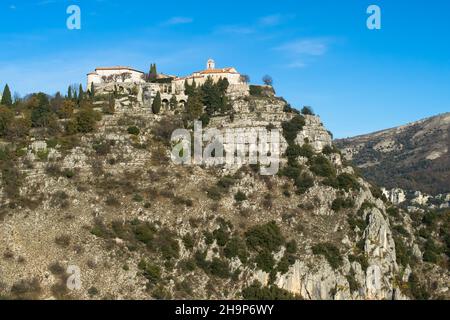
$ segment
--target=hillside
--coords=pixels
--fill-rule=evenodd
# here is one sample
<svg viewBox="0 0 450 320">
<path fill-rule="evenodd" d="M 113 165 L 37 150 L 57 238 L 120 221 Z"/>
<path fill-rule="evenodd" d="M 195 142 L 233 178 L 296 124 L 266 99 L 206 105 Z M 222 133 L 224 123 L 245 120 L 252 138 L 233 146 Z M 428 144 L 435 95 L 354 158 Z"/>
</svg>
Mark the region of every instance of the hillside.
<svg viewBox="0 0 450 320">
<path fill-rule="evenodd" d="M 419 191 L 433 195 L 450 193 L 450 113 L 440 115 L 403 126 L 352 138 L 336 140 L 336 144 L 342 151 L 345 158 L 352 161 L 361 171 L 367 179 L 389 189 L 394 188 L 401 188 L 405 190 Z"/>
<path fill-rule="evenodd" d="M 220 96 L 220 109 L 206 97 L 218 88 L 191 88 L 186 106 L 165 109 L 156 104 L 146 104 L 132 83 L 114 86 L 114 92 L 97 91 L 95 96 L 48 101 L 43 95 L 36 95 L 16 106 L 14 117 L 9 117 L 7 107 L 1 107 L 0 114 L 5 119 L 0 157 L 1 180 L 0 237 L 0 297 L 8 299 L 365 299 L 449 299 L 448 244 L 448 214 L 435 217 L 426 224 L 420 222 L 428 217 L 420 214 L 411 216 L 386 202 L 379 188 L 370 184 L 341 159 L 340 151 L 331 145 L 331 137 L 317 116 L 297 112 L 283 99 L 275 96 L 268 87 L 254 88 L 247 94 L 225 92 Z M 224 132 L 228 129 L 277 128 L 282 132 L 282 151 L 281 168 L 276 176 L 259 175 L 260 165 L 239 164 L 231 167 L 199 165 L 178 165 L 170 160 L 171 134 L 177 128 L 192 129 L 192 119 L 205 119 L 205 126 Z M 74 270 L 79 270 L 80 286 L 73 289 L 66 285 Z"/>
</svg>

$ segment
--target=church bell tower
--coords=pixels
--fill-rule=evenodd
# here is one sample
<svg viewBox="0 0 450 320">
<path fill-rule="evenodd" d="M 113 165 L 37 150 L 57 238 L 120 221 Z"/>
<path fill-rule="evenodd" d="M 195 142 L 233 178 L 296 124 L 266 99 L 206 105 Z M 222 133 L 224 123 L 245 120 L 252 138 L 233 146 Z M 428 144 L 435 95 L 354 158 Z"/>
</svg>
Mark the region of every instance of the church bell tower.
<svg viewBox="0 0 450 320">
<path fill-rule="evenodd" d="M 210 70 L 215 69 L 215 61 L 213 59 L 209 59 L 207 62 L 207 70 Z"/>
</svg>

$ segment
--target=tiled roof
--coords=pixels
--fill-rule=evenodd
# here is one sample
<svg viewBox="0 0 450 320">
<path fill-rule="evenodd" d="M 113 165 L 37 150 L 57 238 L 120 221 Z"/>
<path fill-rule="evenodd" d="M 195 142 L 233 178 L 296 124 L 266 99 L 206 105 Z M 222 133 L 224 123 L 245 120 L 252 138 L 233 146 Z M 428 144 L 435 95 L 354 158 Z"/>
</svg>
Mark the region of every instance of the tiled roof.
<svg viewBox="0 0 450 320">
<path fill-rule="evenodd" d="M 143 74 L 144 72 L 134 69 L 130 67 L 124 66 L 115 66 L 111 67 L 99 67 L 95 69 L 95 71 L 100 70 L 126 70 L 138 72 Z"/>
<path fill-rule="evenodd" d="M 209 69 L 198 72 L 198 73 L 203 74 L 213 74 L 220 73 L 238 73 L 232 70 L 233 68 L 229 67 L 231 68 L 215 69 Z"/>
</svg>

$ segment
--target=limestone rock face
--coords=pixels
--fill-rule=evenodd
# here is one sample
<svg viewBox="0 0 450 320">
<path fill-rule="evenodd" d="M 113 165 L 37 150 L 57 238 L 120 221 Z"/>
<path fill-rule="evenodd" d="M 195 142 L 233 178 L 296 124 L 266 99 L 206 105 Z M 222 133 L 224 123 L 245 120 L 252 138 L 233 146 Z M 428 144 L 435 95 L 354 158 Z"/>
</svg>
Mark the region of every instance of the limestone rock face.
<svg viewBox="0 0 450 320">
<path fill-rule="evenodd" d="M 323 258 L 313 269 L 302 261 L 297 260 L 288 273 L 278 278 L 276 282 L 277 286 L 300 296 L 306 299 L 315 300 L 330 300 L 334 299 L 339 300 L 353 298 L 348 288 L 348 283 L 345 277 L 331 269 L 328 263 Z"/>
<path fill-rule="evenodd" d="M 305 121 L 306 123 L 304 128 L 298 135 L 296 139 L 296 143 L 301 146 L 306 142 L 310 143 L 316 152 L 321 152 L 325 146 L 331 146 L 332 140 L 330 133 L 325 129 L 319 117 L 315 116 L 305 115 Z"/>
<path fill-rule="evenodd" d="M 394 204 L 398 205 L 406 201 L 406 196 L 405 191 L 399 188 L 394 188 L 390 190 L 385 189 L 387 188 L 382 188 L 382 191 L 388 200 Z"/>
<path fill-rule="evenodd" d="M 106 94 L 117 92 L 116 109 L 113 114 L 103 116 L 95 132 L 81 136 L 69 149 L 60 145 L 49 147 L 45 141 L 35 141 L 25 148 L 28 152 L 17 166 L 26 177 L 20 187 L 20 195 L 32 204 L 26 209 L 21 202 L 0 212 L 0 254 L 13 258 L 1 261 L 0 284 L 5 283 L 8 290 L 25 276 L 32 275 L 41 280 L 43 299 L 55 299 L 54 285 L 61 279 L 50 272 L 56 261 L 65 268 L 70 265 L 80 266 L 83 276 L 83 290 L 73 293 L 73 298 L 90 299 L 89 287 L 99 288 L 102 298 L 125 299 L 142 299 L 160 297 L 166 290 L 169 294 L 163 297 L 206 299 L 211 298 L 234 299 L 242 297 L 243 290 L 255 280 L 264 285 L 274 285 L 307 299 L 406 299 L 396 281 L 402 280 L 404 286 L 415 271 L 411 266 L 398 266 L 393 229 L 384 202 L 375 196 L 371 186 L 343 161 L 338 151 L 322 153 L 323 147 L 332 145 L 331 136 L 317 116 L 304 115 L 305 123 L 295 140 L 299 145 L 310 143 L 316 154 L 328 159 L 334 170 L 328 177 L 313 172 L 311 162 L 318 158 L 308 154 L 298 158 L 300 170 L 312 178 L 302 191 L 295 183 L 303 184 L 302 176 L 277 175 L 266 177 L 254 173 L 254 168 L 239 163 L 229 172 L 223 166 L 185 165 L 174 164 L 170 159 L 169 126 L 179 119 L 163 108 L 161 114 L 153 115 L 149 108 L 152 97 L 151 83 L 137 88 L 130 84 L 100 88 Z M 282 123 L 295 117 L 284 100 L 273 96 L 255 97 L 241 92 L 231 96 L 233 110 L 228 115 L 212 116 L 208 128 L 217 128 L 222 134 L 232 129 L 249 133 L 255 130 L 279 129 L 282 155 L 288 145 L 282 135 Z M 250 248 L 247 232 L 257 226 L 263 226 L 274 221 L 283 239 L 277 249 L 260 251 Z M 351 188 L 337 187 L 335 182 L 343 172 L 355 178 Z M 412 237 L 407 245 L 418 260 L 423 259 L 421 250 Z M 445 295 L 447 276 L 434 276 L 438 290 Z M 402 219 L 402 225 L 411 236 L 415 233 L 411 219 L 406 214 Z M 269 267 L 256 263 L 259 253 L 270 254 Z M 388 193 L 392 202 L 402 203 L 402 189 Z M 149 293 L 147 277 L 161 280 Z M 138 136 L 127 133 L 129 126 L 137 126 L 141 130 Z M 338 199 L 347 200 L 341 209 L 334 202 Z M 387 152 L 391 145 L 387 143 L 377 146 Z M 449 195 L 440 195 L 441 201 L 450 200 Z M 50 175 L 51 166 L 60 167 Z M 234 237 L 238 244 L 228 246 Z M 288 160 L 281 155 L 281 166 Z M 246 250 L 241 262 L 240 249 Z M 296 248 L 288 250 L 289 241 Z M 20 260 L 21 273 L 16 272 Z M 4 191 L 4 184 L 0 184 L 0 191 Z M 0 285 L 0 295 L 5 293 Z"/>
<path fill-rule="evenodd" d="M 365 218 L 370 220 L 367 228 L 364 232 L 365 244 L 364 249 L 368 258 L 369 266 L 366 273 L 366 296 L 370 299 L 392 299 L 393 295 L 392 281 L 394 277 L 394 273 L 397 269 L 395 247 L 389 223 L 378 208 L 372 208 L 365 212 Z"/>
</svg>

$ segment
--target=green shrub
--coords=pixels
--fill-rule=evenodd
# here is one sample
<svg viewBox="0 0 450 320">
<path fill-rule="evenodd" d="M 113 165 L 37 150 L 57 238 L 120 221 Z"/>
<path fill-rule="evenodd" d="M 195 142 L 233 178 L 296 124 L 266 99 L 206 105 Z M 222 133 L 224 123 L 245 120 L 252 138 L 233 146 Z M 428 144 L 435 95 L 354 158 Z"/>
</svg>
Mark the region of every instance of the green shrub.
<svg viewBox="0 0 450 320">
<path fill-rule="evenodd" d="M 213 186 L 208 189 L 207 190 L 207 195 L 210 199 L 215 200 L 217 201 L 221 199 L 223 191 L 224 190 L 216 186 Z"/>
<path fill-rule="evenodd" d="M 93 149 L 95 150 L 97 155 L 104 156 L 110 153 L 111 149 L 111 143 L 108 141 L 95 141 L 93 145 Z"/>
<path fill-rule="evenodd" d="M 229 240 L 224 249 L 224 256 L 230 259 L 234 257 L 238 257 L 241 261 L 242 263 L 246 263 L 248 258 L 248 254 L 245 242 L 240 237 L 236 236 L 234 236 Z"/>
<path fill-rule="evenodd" d="M 410 249 L 404 244 L 403 240 L 399 237 L 394 235 L 394 240 L 396 252 L 396 260 L 398 264 L 403 266 L 406 267 L 412 260 L 412 253 Z"/>
<path fill-rule="evenodd" d="M 218 182 L 217 181 L 217 186 L 219 187 L 227 190 L 236 183 L 236 179 L 230 176 L 225 176 L 221 178 L 220 178 Z"/>
<path fill-rule="evenodd" d="M 100 120 L 101 118 L 101 114 L 91 108 L 89 108 L 85 107 L 85 108 L 80 109 L 78 113 L 75 116 L 75 124 L 76 132 L 84 133 L 88 133 L 94 131 L 96 122 Z"/>
<path fill-rule="evenodd" d="M 241 191 L 239 191 L 235 194 L 234 198 L 236 202 L 241 202 L 247 200 L 247 196 Z"/>
<path fill-rule="evenodd" d="M 90 287 L 88 290 L 88 294 L 91 296 L 95 296 L 98 295 L 99 291 L 96 287 Z"/>
<path fill-rule="evenodd" d="M 305 115 L 314 115 L 314 113 L 311 107 L 307 106 L 304 106 L 301 111 L 302 114 Z"/>
<path fill-rule="evenodd" d="M 366 220 L 359 216 L 350 215 L 347 220 L 348 223 L 352 231 L 353 229 L 354 231 L 355 227 L 358 227 L 359 230 L 363 231 L 367 228 L 368 222 L 368 216 Z"/>
<path fill-rule="evenodd" d="M 250 90 L 249 92 L 251 96 L 261 97 L 264 96 L 263 91 L 264 93 L 263 88 L 264 87 L 255 85 L 251 85 L 249 86 Z"/>
<path fill-rule="evenodd" d="M 287 177 L 294 180 L 301 174 L 301 170 L 299 167 L 291 166 L 286 166 L 280 170 L 280 175 Z"/>
<path fill-rule="evenodd" d="M 338 197 L 332 202 L 331 209 L 336 212 L 338 212 L 343 209 L 346 209 L 353 208 L 355 204 L 353 199 L 349 198 L 345 198 Z"/>
<path fill-rule="evenodd" d="M 63 172 L 63 176 L 64 176 L 69 179 L 71 179 L 75 176 L 75 172 L 73 170 L 69 169 L 64 169 Z"/>
<path fill-rule="evenodd" d="M 155 226 L 147 222 L 143 223 L 137 223 L 139 224 L 133 226 L 133 231 L 136 239 L 141 242 L 145 243 L 146 245 L 150 245 L 152 242 L 155 236 L 156 231 Z"/>
<path fill-rule="evenodd" d="M 286 290 L 278 288 L 277 286 L 273 285 L 269 287 L 262 287 L 259 282 L 255 281 L 253 284 L 248 287 L 243 289 L 242 295 L 245 300 L 293 300 L 297 298 Z"/>
<path fill-rule="evenodd" d="M 91 230 L 91 234 L 95 235 L 97 237 L 104 238 L 108 238 L 110 235 L 110 233 L 108 229 L 105 225 L 102 220 L 98 219 L 95 219 L 94 221 L 94 225 Z"/>
<path fill-rule="evenodd" d="M 372 195 L 376 198 L 380 199 L 385 202 L 387 201 L 387 199 L 380 188 L 377 186 L 371 186 L 370 188 Z"/>
<path fill-rule="evenodd" d="M 263 271 L 269 273 L 273 270 L 275 265 L 275 261 L 273 257 L 272 252 L 266 249 L 259 252 L 259 253 L 255 258 L 255 262 L 258 268 Z"/>
<path fill-rule="evenodd" d="M 194 247 L 194 239 L 192 235 L 190 234 L 186 234 L 182 239 L 184 246 L 187 250 L 192 250 Z"/>
<path fill-rule="evenodd" d="M 323 154 L 328 155 L 333 154 L 334 152 L 333 146 L 332 148 L 330 145 L 327 145 L 323 147 L 322 152 Z"/>
<path fill-rule="evenodd" d="M 165 260 L 178 259 L 179 257 L 179 250 L 180 250 L 178 241 L 175 238 L 175 234 L 167 229 L 163 229 L 158 233 L 158 237 L 155 239 L 154 244 L 155 247 L 158 248 L 162 255 Z"/>
<path fill-rule="evenodd" d="M 185 259 L 179 262 L 179 264 L 180 268 L 184 271 L 187 272 L 191 272 L 195 270 L 196 264 L 194 259 Z"/>
<path fill-rule="evenodd" d="M 408 283 L 408 287 L 411 294 L 414 299 L 419 300 L 427 300 L 430 298 L 430 294 L 427 291 L 425 287 L 420 283 L 419 279 L 415 273 L 412 273 L 409 278 Z"/>
<path fill-rule="evenodd" d="M 407 230 L 401 225 L 397 225 L 393 227 L 394 232 L 395 232 L 405 237 L 409 237 L 409 234 Z"/>
<path fill-rule="evenodd" d="M 221 178 L 220 178 L 216 185 L 211 187 L 207 190 L 207 193 L 208 197 L 214 200 L 220 200 L 223 194 L 227 193 L 230 187 L 235 184 L 236 180 L 236 179 L 230 176 L 225 176 Z"/>
<path fill-rule="evenodd" d="M 212 259 L 212 260 L 209 264 L 208 270 L 210 274 L 225 279 L 230 277 L 230 271 L 228 262 L 218 258 L 216 257 Z"/>
<path fill-rule="evenodd" d="M 267 250 L 271 252 L 279 250 L 280 246 L 284 244 L 285 240 L 279 228 L 274 221 L 261 225 L 255 226 L 247 231 L 245 234 L 246 238 L 246 242 L 249 248 L 256 251 L 260 251 Z"/>
<path fill-rule="evenodd" d="M 142 270 L 143 274 L 151 284 L 155 284 L 159 282 L 161 279 L 161 268 L 158 266 L 154 264 L 147 263 L 144 259 L 139 262 L 138 268 Z"/>
<path fill-rule="evenodd" d="M 361 253 L 357 255 L 349 255 L 348 258 L 351 263 L 353 262 L 357 262 L 360 264 L 363 271 L 367 270 L 367 269 L 369 266 L 368 258 L 367 257 L 364 253 Z"/>
<path fill-rule="evenodd" d="M 217 229 L 213 231 L 213 236 L 216 240 L 218 245 L 222 247 L 223 245 L 224 247 L 229 238 L 229 233 L 225 226 L 221 225 L 220 228 Z"/>
<path fill-rule="evenodd" d="M 278 271 L 282 274 L 284 274 L 288 272 L 290 266 L 294 264 L 296 260 L 295 256 L 287 252 L 286 252 L 282 258 L 280 260 L 277 265 L 277 271 Z"/>
<path fill-rule="evenodd" d="M 320 244 L 313 245 L 312 250 L 315 255 L 323 255 L 326 259 L 332 268 L 335 269 L 339 268 L 341 265 L 343 260 L 341 256 L 338 248 L 334 245 L 330 243 L 320 243 Z"/>
<path fill-rule="evenodd" d="M 432 239 L 428 239 L 425 244 L 424 248 L 423 261 L 433 263 L 437 263 L 441 252 Z"/>
<path fill-rule="evenodd" d="M 355 190 L 359 190 L 360 186 L 360 185 L 357 180 L 353 175 L 347 173 L 343 173 L 337 176 L 337 184 L 338 188 L 346 191 Z"/>
<path fill-rule="evenodd" d="M 310 166 L 310 170 L 317 175 L 323 177 L 331 177 L 335 176 L 336 172 L 335 169 L 331 163 L 327 158 L 322 155 L 320 155 L 313 157 L 309 162 Z"/>
<path fill-rule="evenodd" d="M 298 194 L 303 194 L 310 188 L 314 186 L 314 179 L 310 174 L 306 173 L 301 173 L 300 176 L 295 179 L 294 184 L 296 186 Z"/>
<path fill-rule="evenodd" d="M 305 124 L 305 120 L 303 116 L 299 115 L 295 115 L 290 121 L 284 122 L 282 123 L 283 135 L 289 144 L 293 144 L 297 136 L 298 132 L 300 132 L 303 128 Z"/>
<path fill-rule="evenodd" d="M 347 282 L 348 280 L 350 292 L 357 292 L 359 289 L 359 285 L 355 278 L 354 273 L 351 274 L 346 276 Z"/>
<path fill-rule="evenodd" d="M 139 135 L 140 133 L 140 129 L 136 126 L 130 126 L 129 128 L 128 126 L 127 132 L 132 135 Z"/>
<path fill-rule="evenodd" d="M 393 206 L 386 209 L 386 213 L 390 216 L 394 217 L 395 218 L 399 218 L 400 216 L 399 209 L 396 207 Z"/>
<path fill-rule="evenodd" d="M 292 240 L 286 243 L 286 252 L 291 254 L 295 254 L 297 251 L 297 245 L 295 240 Z"/>
</svg>

